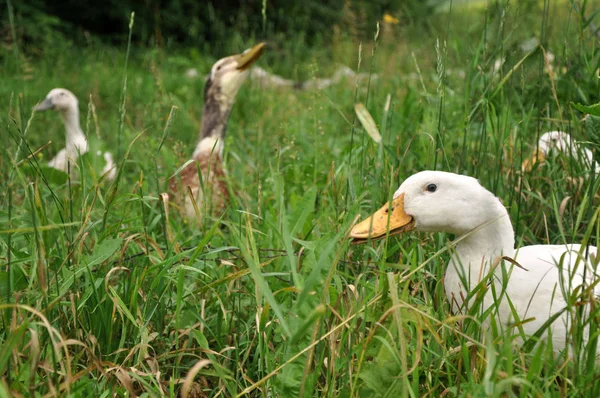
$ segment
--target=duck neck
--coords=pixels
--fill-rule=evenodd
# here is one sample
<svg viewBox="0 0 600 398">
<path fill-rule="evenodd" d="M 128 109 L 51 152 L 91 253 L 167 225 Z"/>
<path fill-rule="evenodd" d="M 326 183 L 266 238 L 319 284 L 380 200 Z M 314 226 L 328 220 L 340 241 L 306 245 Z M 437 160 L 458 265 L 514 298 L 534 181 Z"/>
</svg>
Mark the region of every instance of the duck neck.
<svg viewBox="0 0 600 398">
<path fill-rule="evenodd" d="M 445 277 L 445 285 L 446 293 L 451 302 L 463 304 L 460 298 L 463 298 L 483 280 L 500 256 L 514 257 L 514 233 L 510 219 L 504 206 L 498 201 L 494 218 L 484 223 L 474 230 L 465 233 L 460 236 Z"/>
<path fill-rule="evenodd" d="M 203 113 L 200 134 L 200 138 L 213 137 L 217 137 L 221 138 L 225 136 L 228 119 L 232 108 L 233 103 L 226 101 L 219 101 L 214 96 L 210 96 L 206 101 L 203 108 Z"/>
<path fill-rule="evenodd" d="M 79 117 L 79 110 L 76 108 L 70 108 L 60 113 L 66 130 L 66 149 L 68 154 L 74 156 L 78 154 L 85 154 L 88 150 L 88 145 L 87 140 L 80 126 Z"/>
<path fill-rule="evenodd" d="M 201 128 L 199 141 L 194 152 L 194 158 L 207 155 L 214 154 L 222 155 L 223 143 L 225 137 L 228 120 L 233 104 L 233 100 L 220 92 L 207 96 L 204 104 Z"/>
</svg>

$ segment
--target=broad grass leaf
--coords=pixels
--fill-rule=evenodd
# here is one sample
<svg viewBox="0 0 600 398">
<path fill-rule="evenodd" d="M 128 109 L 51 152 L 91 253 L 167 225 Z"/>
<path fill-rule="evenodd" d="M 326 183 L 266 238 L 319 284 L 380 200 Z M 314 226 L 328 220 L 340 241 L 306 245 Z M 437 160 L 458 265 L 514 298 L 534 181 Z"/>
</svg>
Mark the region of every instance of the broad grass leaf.
<svg viewBox="0 0 600 398">
<path fill-rule="evenodd" d="M 209 345 L 208 341 L 203 333 L 196 329 L 192 329 L 191 332 L 193 337 L 201 348 L 204 349 L 209 349 Z"/>
<path fill-rule="evenodd" d="M 96 245 L 92 254 L 86 256 L 86 260 L 88 267 L 94 266 L 99 264 L 103 262 L 112 256 L 121 246 L 122 242 L 122 238 L 116 238 L 112 239 L 107 239 Z"/>
<path fill-rule="evenodd" d="M 121 298 L 115 289 L 111 286 L 108 287 L 111 296 L 118 309 L 120 309 L 123 314 L 131 321 L 133 325 L 138 326 L 138 324 L 135 318 L 125 303 Z"/>
<path fill-rule="evenodd" d="M 7 369 L 8 363 L 13 353 L 13 349 L 17 349 L 22 341 L 29 326 L 29 322 L 23 322 L 17 328 L 13 330 L 4 338 L 2 346 L 0 348 L 0 372 L 5 373 Z"/>
<path fill-rule="evenodd" d="M 364 104 L 360 103 L 356 103 L 354 107 L 358 118 L 361 124 L 366 131 L 373 140 L 378 144 L 382 143 L 382 138 L 375 122 L 373 118 L 369 112 L 366 108 Z"/>
<path fill-rule="evenodd" d="M 23 171 L 25 175 L 33 177 L 37 175 L 43 175 L 50 185 L 62 185 L 67 182 L 69 177 L 67 173 L 44 164 L 39 165 L 39 169 L 31 164 L 23 165 Z"/>
<path fill-rule="evenodd" d="M 12 266 L 13 270 L 12 292 L 21 290 L 26 288 L 28 284 L 27 281 L 26 276 L 21 269 L 22 268 Z M 0 271 L 0 303 L 4 303 L 8 293 L 9 279 L 9 273 L 6 271 Z"/>
<path fill-rule="evenodd" d="M 314 214 L 317 191 L 315 187 L 310 187 L 305 193 L 298 203 L 297 207 L 291 216 L 290 222 L 294 224 L 290 233 L 291 236 L 297 236 L 297 234 L 301 232 L 310 214 Z"/>
<path fill-rule="evenodd" d="M 600 103 L 598 103 L 591 105 L 585 105 L 578 103 L 571 102 L 571 105 L 578 110 L 584 113 L 591 114 L 589 115 L 596 116 L 600 116 Z"/>
</svg>

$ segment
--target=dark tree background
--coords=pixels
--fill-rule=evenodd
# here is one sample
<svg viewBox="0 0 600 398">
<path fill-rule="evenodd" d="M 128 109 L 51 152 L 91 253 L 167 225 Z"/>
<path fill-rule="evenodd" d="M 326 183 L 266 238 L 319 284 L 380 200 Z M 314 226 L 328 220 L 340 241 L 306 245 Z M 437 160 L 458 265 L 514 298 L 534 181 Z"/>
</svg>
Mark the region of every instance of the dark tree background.
<svg viewBox="0 0 600 398">
<path fill-rule="evenodd" d="M 385 12 L 394 13 L 412 21 L 428 13 L 438 1 L 404 0 L 258 0 L 235 1 L 231 0 L 209 1 L 181 0 L 12 0 L 19 39 L 28 42 L 44 41 L 54 34 L 66 35 L 76 41 L 88 34 L 100 37 L 103 41 L 122 42 L 127 38 L 130 13 L 135 11 L 134 41 L 157 45 L 207 42 L 216 43 L 230 39 L 230 35 L 237 34 L 247 37 L 289 40 L 300 35 L 310 44 L 333 35 L 335 25 L 340 26 L 355 35 L 364 36 L 372 31 L 375 24 Z M 3 17 L 3 30 L 6 34 L 9 18 Z M 4 6 L 3 14 L 7 14 Z"/>
</svg>

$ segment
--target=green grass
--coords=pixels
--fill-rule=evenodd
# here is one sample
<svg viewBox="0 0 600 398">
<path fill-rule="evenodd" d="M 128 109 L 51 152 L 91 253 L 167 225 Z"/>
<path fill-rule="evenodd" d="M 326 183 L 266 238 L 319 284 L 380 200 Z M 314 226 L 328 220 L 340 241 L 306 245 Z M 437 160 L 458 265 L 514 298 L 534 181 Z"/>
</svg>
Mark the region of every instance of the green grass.
<svg viewBox="0 0 600 398">
<path fill-rule="evenodd" d="M 1 395 L 177 395 L 194 380 L 195 397 L 246 394 L 258 396 L 599 396 L 598 367 L 584 356 L 595 349 L 581 344 L 581 331 L 573 337 L 576 359 L 556 359 L 545 344 L 524 352 L 510 335 L 480 330 L 478 319 L 453 317 L 441 286 L 450 236 L 425 234 L 397 237 L 370 245 L 350 246 L 347 234 L 352 221 L 380 207 L 405 177 L 423 169 L 437 169 L 474 175 L 509 208 L 519 244 L 589 241 L 597 246 L 600 231 L 595 194 L 600 185 L 570 160 L 558 157 L 523 177 L 519 166 L 542 132 L 562 128 L 581 140 L 594 141 L 580 113 L 570 108 L 570 101 L 588 104 L 599 100 L 597 43 L 569 5 L 508 4 L 468 12 L 460 8 L 433 17 L 427 26 L 383 29 L 377 43 L 360 43 L 342 35 L 324 47 L 308 48 L 297 43 L 273 43 L 258 64 L 289 78 L 325 77 L 340 63 L 379 75 L 367 84 L 340 84 L 320 92 L 261 88 L 249 80 L 240 92 L 229 122 L 225 158 L 234 197 L 226 214 L 196 227 L 185 222 L 172 205 L 167 216 L 160 194 L 166 191 L 166 180 L 191 154 L 199 130 L 204 79 L 185 77 L 185 69 L 195 67 L 204 75 L 218 57 L 252 45 L 237 37 L 219 50 L 140 48 L 133 43 L 125 71 L 126 48 L 112 48 L 92 40 L 83 48 L 58 40 L 39 54 L 22 43 L 1 55 L 0 119 L 3 144 L 0 156 L 0 389 Z M 42 165 L 61 148 L 65 133 L 56 113 L 32 114 L 31 108 L 55 86 L 64 86 L 79 96 L 82 124 L 88 135 L 98 136 L 117 157 L 122 170 L 117 184 L 99 183 L 88 175 L 61 185 L 24 172 L 27 155 L 51 141 L 34 159 Z M 384 143 L 382 151 L 359 126 L 353 111 L 355 102 L 364 102 L 381 129 Z M 555 56 L 555 81 L 548 78 L 540 48 L 527 57 L 518 44 L 535 35 Z M 507 58 L 497 77 L 492 76 L 491 67 L 499 57 Z M 567 180 L 584 176 L 580 189 Z M 384 110 L 388 94 L 392 105 Z"/>
</svg>

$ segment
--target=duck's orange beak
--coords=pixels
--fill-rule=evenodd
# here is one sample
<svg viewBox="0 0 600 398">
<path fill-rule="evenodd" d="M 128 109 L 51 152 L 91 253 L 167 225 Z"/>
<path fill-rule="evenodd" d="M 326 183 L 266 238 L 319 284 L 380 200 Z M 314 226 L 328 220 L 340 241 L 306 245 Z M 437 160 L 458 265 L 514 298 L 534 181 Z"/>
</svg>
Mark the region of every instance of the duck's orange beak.
<svg viewBox="0 0 600 398">
<path fill-rule="evenodd" d="M 544 163 L 545 159 L 545 155 L 542 151 L 538 150 L 534 151 L 531 155 L 522 162 L 522 164 L 521 168 L 523 172 L 530 172 L 533 168 L 536 163 L 540 163 L 540 164 Z"/>
<path fill-rule="evenodd" d="M 264 48 L 266 45 L 265 41 L 257 44 L 251 48 L 236 56 L 236 60 L 238 65 L 237 68 L 238 70 L 243 71 L 247 69 L 262 55 Z"/>
<path fill-rule="evenodd" d="M 361 243 L 370 239 L 376 239 L 384 237 L 389 232 L 390 235 L 399 234 L 414 229 L 414 219 L 404 211 L 404 192 L 398 197 L 387 203 L 372 215 L 353 227 L 349 235 L 353 239 L 353 243 Z"/>
</svg>

